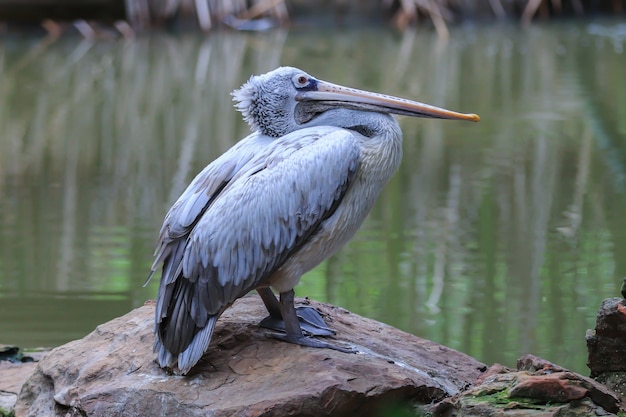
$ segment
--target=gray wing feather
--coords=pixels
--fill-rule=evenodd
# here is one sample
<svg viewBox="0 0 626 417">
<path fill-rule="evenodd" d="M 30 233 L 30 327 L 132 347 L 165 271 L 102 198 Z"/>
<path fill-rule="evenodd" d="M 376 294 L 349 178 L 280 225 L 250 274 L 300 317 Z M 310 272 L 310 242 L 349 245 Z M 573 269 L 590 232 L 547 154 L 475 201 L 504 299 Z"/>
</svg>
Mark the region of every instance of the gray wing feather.
<svg viewBox="0 0 626 417">
<path fill-rule="evenodd" d="M 355 175 L 359 161 L 359 146 L 351 132 L 334 128 L 317 128 L 297 132 L 272 141 L 237 145 L 202 171 L 168 213 L 161 232 L 161 240 L 155 263 L 164 262 L 157 304 L 157 329 L 163 345 L 159 345 L 159 357 L 171 357 L 162 352 L 163 346 L 176 355 L 188 349 L 190 344 L 199 345 L 196 341 L 200 332 L 204 341 L 213 330 L 204 329 L 207 324 L 214 325 L 216 317 L 235 300 L 262 283 L 301 245 L 336 208 Z"/>
<path fill-rule="evenodd" d="M 294 248 L 299 237 L 304 235 L 326 215 L 347 188 L 348 181 L 356 170 L 359 154 L 357 145 L 350 133 L 340 130 L 332 130 L 325 135 L 298 136 L 296 141 L 291 135 L 277 141 L 267 153 L 250 162 L 249 169 L 240 171 L 218 199 L 207 210 L 190 234 L 183 261 L 183 276 L 192 280 L 197 276 L 203 276 L 214 267 L 218 275 L 206 282 L 216 290 L 220 287 L 228 288 L 232 285 L 235 289 L 246 291 L 257 285 L 262 276 L 258 271 L 276 270 L 275 260 L 281 258 L 281 254 Z M 214 313 L 235 299 L 225 298 L 210 310 Z"/>
<path fill-rule="evenodd" d="M 169 254 L 171 241 L 187 236 L 194 225 L 199 219 L 212 200 L 218 196 L 222 188 L 232 180 L 233 176 L 255 156 L 257 151 L 272 142 L 267 138 L 260 135 L 252 135 L 238 143 L 209 165 L 201 172 L 196 177 L 174 204 L 167 214 L 160 232 L 159 243 L 155 252 L 155 260 L 152 267 L 153 271 Z"/>
</svg>

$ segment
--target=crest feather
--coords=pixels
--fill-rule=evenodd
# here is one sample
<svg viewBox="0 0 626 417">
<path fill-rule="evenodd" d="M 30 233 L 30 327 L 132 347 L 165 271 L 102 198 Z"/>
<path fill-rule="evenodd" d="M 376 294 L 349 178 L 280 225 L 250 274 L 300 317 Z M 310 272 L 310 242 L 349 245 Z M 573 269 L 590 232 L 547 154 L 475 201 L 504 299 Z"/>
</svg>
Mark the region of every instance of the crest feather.
<svg viewBox="0 0 626 417">
<path fill-rule="evenodd" d="M 233 91 L 231 94 L 235 103 L 235 108 L 242 113 L 244 121 L 248 123 L 252 131 L 259 131 L 259 126 L 256 122 L 255 118 L 253 114 L 253 109 L 256 105 L 257 94 L 256 81 L 257 76 L 253 76 L 238 89 Z"/>
</svg>

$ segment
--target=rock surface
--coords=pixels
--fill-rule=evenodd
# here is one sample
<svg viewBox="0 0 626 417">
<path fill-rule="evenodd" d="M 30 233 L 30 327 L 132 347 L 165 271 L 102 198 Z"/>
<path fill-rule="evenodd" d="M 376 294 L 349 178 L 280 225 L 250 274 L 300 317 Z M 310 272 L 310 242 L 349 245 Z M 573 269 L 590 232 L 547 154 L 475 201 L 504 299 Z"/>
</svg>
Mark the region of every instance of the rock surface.
<svg viewBox="0 0 626 417">
<path fill-rule="evenodd" d="M 13 409 L 19 392 L 23 384 L 33 373 L 37 365 L 36 361 L 40 360 L 49 352 L 45 351 L 39 352 L 32 352 L 28 354 L 34 360 L 31 362 L 18 362 L 16 363 L 5 360 L 0 361 L 0 412 L 3 410 L 7 411 Z"/>
<path fill-rule="evenodd" d="M 595 331 L 588 332 L 587 339 L 587 344 L 589 353 L 588 360 L 588 365 L 592 372 L 592 377 L 604 372 L 626 371 L 626 329 L 626 300 L 619 298 L 608 298 L 603 301 L 598 312 Z"/>
<path fill-rule="evenodd" d="M 591 376 L 622 395 L 626 397 L 626 300 L 621 298 L 608 298 L 603 301 L 597 316 L 595 329 L 587 332 L 586 338 L 588 350 L 588 359 L 587 364 L 591 370 Z"/>
<path fill-rule="evenodd" d="M 346 343 L 359 350 L 359 354 L 345 354 L 334 350 L 306 348 L 271 339 L 256 324 L 267 314 L 259 297 L 246 297 L 237 301 L 219 320 L 208 352 L 188 376 L 172 375 L 156 366 L 152 352 L 154 303 L 150 302 L 124 316 L 103 324 L 86 337 L 54 349 L 38 365 L 34 373 L 23 386 L 15 407 L 16 416 L 244 416 L 314 416 L 381 415 L 382 407 L 401 401 L 425 404 L 455 395 L 472 384 L 486 367 L 469 356 L 330 305 L 300 299 L 298 304 L 309 304 L 321 311 L 332 329 L 337 331 L 336 340 Z"/>
<path fill-rule="evenodd" d="M 545 417 L 556 416 L 610 416 L 624 410 L 619 396 L 594 380 L 572 372 L 532 355 L 526 355 L 517 360 L 517 371 L 513 371 L 497 364 L 492 366 L 480 377 L 475 386 L 451 398 L 446 399 L 430 408 L 435 417 L 471 416 L 489 416 L 493 417 L 530 416 Z"/>
</svg>

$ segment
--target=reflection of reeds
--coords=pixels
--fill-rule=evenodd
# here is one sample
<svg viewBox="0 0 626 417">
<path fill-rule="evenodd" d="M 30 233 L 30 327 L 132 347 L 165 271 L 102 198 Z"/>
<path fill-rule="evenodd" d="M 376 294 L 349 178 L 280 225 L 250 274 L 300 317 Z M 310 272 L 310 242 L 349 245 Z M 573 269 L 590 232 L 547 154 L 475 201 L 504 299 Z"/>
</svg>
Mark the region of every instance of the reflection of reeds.
<svg viewBox="0 0 626 417">
<path fill-rule="evenodd" d="M 233 87 L 248 77 L 250 72 L 262 72 L 278 64 L 270 53 L 244 70 L 243 59 L 254 59 L 255 52 L 248 53 L 244 36 L 217 36 L 210 40 L 198 38 L 180 42 L 167 38 L 155 38 L 104 46 L 83 42 L 79 44 L 61 41 L 26 62 L 19 54 L 7 58 L 7 49 L 3 47 L 0 52 L 3 57 L 3 82 L 0 87 L 0 121 L 2 127 L 0 161 L 0 193 L 3 204 L 19 204 L 3 212 L 2 221 L 11 223 L 5 230 L 16 230 L 24 244 L 35 252 L 8 255 L 7 262 L 23 273 L 34 263 L 23 256 L 38 258 L 50 267 L 43 278 L 31 273 L 26 274 L 45 287 L 54 282 L 58 289 L 84 287 L 98 275 L 86 270 L 77 275 L 69 266 L 89 259 L 93 235 L 83 228 L 94 219 L 98 225 L 125 223 L 130 229 L 109 228 L 111 233 L 130 233 L 138 228 L 149 231 L 148 247 L 153 243 L 153 230 L 166 208 L 183 189 L 190 176 L 215 155 L 221 153 L 246 131 L 235 117 L 229 94 Z M 44 234 L 52 245 L 33 240 L 32 228 L 39 222 L 49 222 L 52 217 L 56 228 Z M 283 35 L 278 32 L 262 41 L 275 46 L 280 44 Z M 144 246 L 142 252 L 148 256 L 151 250 Z"/>
<path fill-rule="evenodd" d="M 593 1 L 575 0 L 564 3 L 560 0 L 490 0 L 486 2 L 461 2 L 453 0 L 387 0 L 383 2 L 389 4 L 395 11 L 393 20 L 396 25 L 403 28 L 412 23 L 416 23 L 421 16 L 431 20 L 439 36 L 448 38 L 447 23 L 475 18 L 495 18 L 501 20 L 509 18 L 519 18 L 523 23 L 527 24 L 537 15 L 543 18 L 567 15 L 582 16 L 586 14 L 602 12 L 619 16 L 623 13 L 622 3 L 617 0 L 600 5 Z"/>
<path fill-rule="evenodd" d="M 60 40 L 33 53 L 21 44 L 0 43 L 0 239 L 0 287 L 5 291 L 125 290 L 137 301 L 154 292 L 138 290 L 151 261 L 152 248 L 165 211 L 197 171 L 248 132 L 233 107 L 228 93 L 253 73 L 263 72 L 281 64 L 296 64 L 330 81 L 413 98 L 484 116 L 480 124 L 468 126 L 441 121 L 401 119 L 405 136 L 405 162 L 354 241 L 309 278 L 305 277 L 299 293 L 321 298 L 466 351 L 481 358 L 510 363 L 520 348 L 560 360 L 561 340 L 581 339 L 599 300 L 608 295 L 597 289 L 610 284 L 612 269 L 626 276 L 626 244 L 611 245 L 626 240 L 622 183 L 614 181 L 625 165 L 618 152 L 624 148 L 613 122 L 626 119 L 617 91 L 625 91 L 622 55 L 613 52 L 612 45 L 581 49 L 580 37 L 534 28 L 524 32 L 452 33 L 450 43 L 438 42 L 435 36 L 406 30 L 399 38 L 385 32 L 368 32 L 295 35 L 286 40 L 283 32 L 254 36 L 222 32 L 208 38 L 155 36 L 126 43 L 98 44 Z M 616 70 L 594 72 L 593 61 Z M 584 364 L 582 350 L 574 359 Z"/>
<path fill-rule="evenodd" d="M 486 2 L 461 2 L 453 0 L 343 0 L 335 5 L 325 4 L 303 0 L 291 0 L 297 13 L 308 14 L 313 8 L 319 15 L 319 9 L 326 7 L 329 13 L 350 13 L 357 14 L 360 9 L 375 10 L 379 16 L 382 9 L 392 10 L 392 21 L 395 26 L 403 29 L 416 24 L 422 18 L 430 20 L 439 37 L 447 39 L 449 35 L 448 24 L 474 18 L 519 19 L 524 23 L 528 23 L 537 15 L 544 18 L 552 16 L 573 15 L 580 16 L 590 13 L 603 12 L 618 15 L 622 14 L 622 3 L 617 0 L 601 6 L 592 1 L 574 0 L 565 4 L 560 0 L 490 0 Z M 129 13 L 134 21 L 150 21 L 152 16 L 157 16 L 157 20 L 166 20 L 179 15 L 193 15 L 203 30 L 209 30 L 215 26 L 213 22 L 244 21 L 265 16 L 272 18 L 278 25 L 287 22 L 289 17 L 286 0 L 170 0 L 158 3 L 148 0 L 127 0 Z M 137 3 L 145 5 L 141 7 L 132 6 Z"/>
<path fill-rule="evenodd" d="M 240 26 L 245 21 L 262 17 L 270 18 L 278 24 L 286 22 L 289 18 L 287 8 L 284 0 L 168 0 L 164 1 L 146 0 L 126 0 L 128 18 L 135 26 L 144 27 L 187 17 L 195 19 L 202 30 L 207 31 L 218 25 L 226 23 L 232 26 L 232 22 L 235 18 Z"/>
<path fill-rule="evenodd" d="M 35 0 L 29 19 L 34 23 L 40 23 L 50 36 L 55 38 L 66 31 L 77 31 L 87 39 L 110 39 L 120 36 L 129 39 L 135 36 L 135 30 L 143 31 L 158 28 L 178 29 L 182 27 L 194 27 L 206 32 L 223 27 L 239 30 L 262 31 L 306 20 L 308 26 L 318 24 L 326 25 L 329 18 L 340 24 L 348 20 L 352 23 L 360 21 L 362 26 L 370 27 L 372 21 L 385 22 L 388 18 L 395 27 L 403 30 L 425 22 L 433 27 L 440 38 L 445 39 L 449 37 L 449 25 L 467 21 L 504 20 L 518 20 L 525 24 L 538 17 L 544 19 L 552 17 L 595 15 L 601 14 L 621 16 L 623 12 L 622 1 L 600 2 L 593 0 L 573 0 L 567 3 L 560 0 L 491 0 L 487 1 L 431 0 L 338 0 L 330 2 L 302 0 L 125 0 L 123 9 L 111 2 L 110 10 L 90 13 L 90 21 L 86 21 L 84 13 L 59 5 L 56 9 L 61 15 L 38 8 Z M 11 21 L 11 6 L 7 5 L 2 12 L 8 13 L 0 17 Z M 92 17 L 97 13 L 103 13 L 100 19 Z M 62 17 L 62 21 L 54 20 Z"/>
</svg>

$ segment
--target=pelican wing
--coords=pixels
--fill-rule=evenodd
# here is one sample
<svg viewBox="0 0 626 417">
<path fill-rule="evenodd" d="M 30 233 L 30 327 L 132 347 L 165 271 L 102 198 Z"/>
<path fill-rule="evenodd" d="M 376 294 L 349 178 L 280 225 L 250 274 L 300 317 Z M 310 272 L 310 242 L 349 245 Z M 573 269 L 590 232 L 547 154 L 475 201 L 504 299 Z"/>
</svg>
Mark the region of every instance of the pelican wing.
<svg viewBox="0 0 626 417">
<path fill-rule="evenodd" d="M 259 285 L 283 264 L 287 258 L 303 244 L 334 211 L 354 178 L 359 162 L 359 148 L 353 134 L 343 129 L 321 127 L 313 129 L 302 130 L 265 144 L 242 165 L 230 162 L 237 152 L 228 152 L 204 170 L 176 204 L 166 218 L 165 235 L 169 240 L 168 248 L 159 250 L 164 263 L 157 305 L 157 319 L 162 343 L 174 354 L 188 348 L 194 336 L 234 301 Z M 219 162 L 226 169 L 212 170 L 212 165 Z M 214 171 L 219 172 L 220 176 L 209 178 L 207 174 Z M 212 192 L 198 191 L 205 186 Z M 196 201 L 187 201 L 192 196 Z"/>
<path fill-rule="evenodd" d="M 239 142 L 199 173 L 171 208 L 167 214 L 160 232 L 159 243 L 155 252 L 155 260 L 152 267 L 153 272 L 160 263 L 169 256 L 172 250 L 171 242 L 187 236 L 193 227 L 213 200 L 241 169 L 252 160 L 257 152 L 271 142 L 271 139 L 261 135 L 254 134 Z"/>
</svg>

